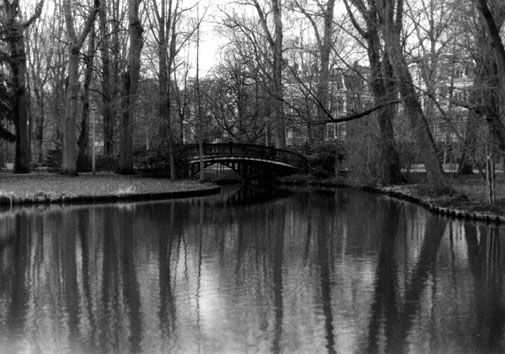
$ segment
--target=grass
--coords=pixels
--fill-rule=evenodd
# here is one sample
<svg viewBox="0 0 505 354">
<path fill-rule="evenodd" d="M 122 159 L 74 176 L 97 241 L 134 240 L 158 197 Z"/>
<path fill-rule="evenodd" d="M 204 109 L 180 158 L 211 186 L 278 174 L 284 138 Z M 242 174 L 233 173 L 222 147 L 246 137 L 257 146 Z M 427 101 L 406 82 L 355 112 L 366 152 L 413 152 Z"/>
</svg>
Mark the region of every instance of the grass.
<svg viewBox="0 0 505 354">
<path fill-rule="evenodd" d="M 0 202 L 7 203 L 14 203 L 62 201 L 82 197 L 105 197 L 110 196 L 115 197 L 150 194 L 165 194 L 182 192 L 203 191 L 213 189 L 214 185 L 207 183 L 202 184 L 197 181 L 189 180 L 176 181 L 172 182 L 167 179 L 162 179 L 110 174 L 82 174 L 76 177 L 69 177 L 56 174 L 40 174 L 18 175 L 10 173 L 0 173 Z"/>
</svg>

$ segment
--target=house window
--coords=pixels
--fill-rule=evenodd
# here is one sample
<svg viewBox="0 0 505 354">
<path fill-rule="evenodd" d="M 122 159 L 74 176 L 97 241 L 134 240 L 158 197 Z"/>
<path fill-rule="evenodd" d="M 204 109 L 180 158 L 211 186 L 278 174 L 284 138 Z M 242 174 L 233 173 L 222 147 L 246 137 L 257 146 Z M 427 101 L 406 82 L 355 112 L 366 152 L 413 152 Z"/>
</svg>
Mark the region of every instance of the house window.
<svg viewBox="0 0 505 354">
<path fill-rule="evenodd" d="M 346 137 L 346 128 L 345 123 L 330 123 L 326 125 L 327 139 L 328 140 L 335 140 L 344 141 Z"/>
</svg>

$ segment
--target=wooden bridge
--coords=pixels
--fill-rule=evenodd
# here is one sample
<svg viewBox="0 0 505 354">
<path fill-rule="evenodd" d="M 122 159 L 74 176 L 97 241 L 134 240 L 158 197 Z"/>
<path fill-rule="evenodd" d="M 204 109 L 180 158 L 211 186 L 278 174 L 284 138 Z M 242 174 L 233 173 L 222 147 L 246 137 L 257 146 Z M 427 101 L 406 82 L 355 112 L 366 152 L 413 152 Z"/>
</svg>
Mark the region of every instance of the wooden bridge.
<svg viewBox="0 0 505 354">
<path fill-rule="evenodd" d="M 218 163 L 232 169 L 245 179 L 249 180 L 278 177 L 307 169 L 307 160 L 303 155 L 287 150 L 252 144 L 217 143 L 215 144 L 204 144 L 202 159 L 204 168 Z M 168 155 L 166 159 L 149 159 L 149 156 L 153 156 L 153 150 L 139 151 L 135 155 L 137 168 L 144 170 L 160 170 L 159 164 L 168 162 Z M 189 144 L 184 146 L 184 153 L 187 159 L 189 165 L 190 175 L 194 176 L 200 171 L 200 156 L 198 144 Z M 159 156 L 164 154 L 169 154 L 167 150 L 162 151 L 158 148 L 155 153 Z"/>
</svg>

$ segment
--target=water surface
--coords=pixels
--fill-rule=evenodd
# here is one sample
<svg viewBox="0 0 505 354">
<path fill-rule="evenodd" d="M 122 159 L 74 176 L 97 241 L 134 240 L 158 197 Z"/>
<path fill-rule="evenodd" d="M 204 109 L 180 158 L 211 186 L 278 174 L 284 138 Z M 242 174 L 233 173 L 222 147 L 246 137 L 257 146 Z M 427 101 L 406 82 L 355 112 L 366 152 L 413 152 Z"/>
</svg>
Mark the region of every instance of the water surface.
<svg viewBox="0 0 505 354">
<path fill-rule="evenodd" d="M 345 190 L 309 191 L 261 191 L 230 189 L 218 196 L 164 202 L 22 209 L 0 213 L 0 347 L 2 352 L 98 353 L 104 352 L 135 353 L 187 352 L 191 353 L 294 352 L 304 353 L 325 352 L 355 353 L 368 352 L 426 353 L 501 352 L 505 351 L 504 236 L 500 228 L 435 217 L 420 207 L 371 194 Z"/>
</svg>

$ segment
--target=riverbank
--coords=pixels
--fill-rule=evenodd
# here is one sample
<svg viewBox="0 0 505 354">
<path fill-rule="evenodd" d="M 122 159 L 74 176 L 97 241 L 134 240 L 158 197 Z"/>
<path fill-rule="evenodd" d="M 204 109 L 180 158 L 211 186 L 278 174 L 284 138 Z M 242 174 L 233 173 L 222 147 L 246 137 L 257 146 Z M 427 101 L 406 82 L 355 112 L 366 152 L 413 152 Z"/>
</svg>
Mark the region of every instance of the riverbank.
<svg viewBox="0 0 505 354">
<path fill-rule="evenodd" d="M 304 185 L 338 187 L 349 187 L 389 195 L 401 199 L 410 201 L 423 206 L 435 213 L 459 218 L 501 223 L 505 223 L 505 183 L 500 179 L 496 186 L 497 196 L 495 204 L 491 205 L 486 202 L 486 195 L 485 184 L 481 176 L 476 175 L 470 176 L 454 177 L 450 179 L 450 187 L 442 190 L 435 190 L 424 183 L 416 183 L 383 187 L 373 186 L 355 183 L 346 178 L 337 178 L 319 179 L 308 176 L 296 175 L 281 179 L 279 183 L 290 185 Z"/>
<path fill-rule="evenodd" d="M 103 202 L 125 200 L 144 200 L 188 197 L 213 194 L 219 192 L 220 188 L 210 183 L 201 183 L 192 180 L 172 181 L 167 179 L 132 176 L 126 176 L 106 173 L 93 175 L 89 174 L 82 174 L 75 177 L 71 177 L 48 173 L 40 174 L 17 175 L 10 173 L 0 173 L 0 205 L 40 204 L 51 203 L 82 203 Z"/>
</svg>

